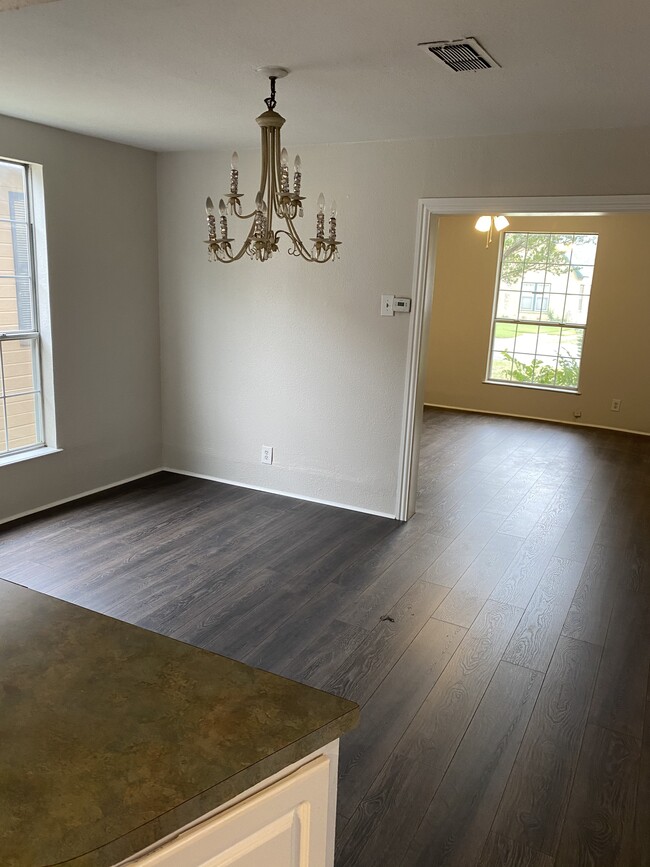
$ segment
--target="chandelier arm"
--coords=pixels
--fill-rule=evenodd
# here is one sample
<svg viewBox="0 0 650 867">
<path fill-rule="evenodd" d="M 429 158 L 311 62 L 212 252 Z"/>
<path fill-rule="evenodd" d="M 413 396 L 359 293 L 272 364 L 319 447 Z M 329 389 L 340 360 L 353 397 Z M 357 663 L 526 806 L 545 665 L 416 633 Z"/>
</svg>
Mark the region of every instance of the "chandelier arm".
<svg viewBox="0 0 650 867">
<path fill-rule="evenodd" d="M 268 163 L 268 145 L 267 128 L 261 126 L 261 174 L 259 187 L 259 191 L 264 195 L 264 191 L 267 183 Z"/>
<path fill-rule="evenodd" d="M 239 260 L 243 255 L 245 251 L 245 248 L 243 248 L 234 256 L 230 256 L 226 258 L 222 258 L 219 254 L 217 257 L 218 261 L 224 264 L 228 264 Z"/>
<path fill-rule="evenodd" d="M 284 234 L 288 236 L 294 245 L 294 248 L 299 256 L 309 262 L 316 262 L 321 261 L 314 258 L 306 249 L 300 240 L 286 230 L 278 230 L 277 235 Z"/>
<path fill-rule="evenodd" d="M 278 230 L 275 235 L 286 234 L 294 244 L 294 246 L 300 256 L 307 261 L 321 264 L 330 261 L 333 257 L 334 251 L 331 247 L 324 258 L 317 258 L 310 253 L 300 239 L 294 227 L 291 226 L 293 233 L 285 230 Z M 289 225 L 289 220 L 286 221 Z"/>
<path fill-rule="evenodd" d="M 279 220 L 284 219 L 278 209 L 278 202 L 280 171 L 279 172 L 280 162 L 281 138 L 281 132 L 279 128 L 273 129 L 274 137 L 273 172 L 273 180 L 271 193 L 273 200 L 273 207 Z"/>
<path fill-rule="evenodd" d="M 245 220 L 251 219 L 255 215 L 255 211 L 252 212 L 248 214 L 239 214 L 236 212 L 234 212 L 234 216 L 238 218 L 238 219 Z"/>
<path fill-rule="evenodd" d="M 289 229 L 289 235 L 302 256 L 310 261 L 316 261 L 311 254 L 302 241 L 293 223 L 293 221 L 290 217 L 286 217 L 285 221 Z"/>
<path fill-rule="evenodd" d="M 249 244 L 254 235 L 255 223 L 253 223 L 250 228 L 248 233 L 239 251 L 233 256 L 231 255 L 224 259 L 218 259 L 225 264 L 236 261 L 242 258 L 244 254 L 248 252 Z"/>
<path fill-rule="evenodd" d="M 280 163 L 281 141 L 281 132 L 279 128 L 274 130 L 275 142 L 273 165 L 274 177 L 273 187 L 274 193 L 274 205 L 278 219 L 284 219 L 284 218 L 279 209 L 280 185 L 279 180 L 281 176 Z"/>
<path fill-rule="evenodd" d="M 321 259 L 312 257 L 310 261 L 319 264 L 323 264 L 330 261 L 333 257 L 334 254 L 332 249 L 330 249 L 325 256 L 325 257 Z"/>
<path fill-rule="evenodd" d="M 276 159 L 276 140 L 278 136 L 278 130 L 274 128 L 269 128 L 268 176 L 267 181 L 267 192 L 266 196 L 268 217 L 267 230 L 270 236 L 272 232 L 272 228 L 274 211 L 274 191 L 276 188 L 276 173 L 275 169 Z"/>
<path fill-rule="evenodd" d="M 247 251 L 248 247 L 247 240 L 242 246 L 238 253 L 233 256 L 228 256 L 230 257 L 223 259 L 219 260 L 227 264 L 228 263 L 237 261 L 242 258 Z"/>
</svg>

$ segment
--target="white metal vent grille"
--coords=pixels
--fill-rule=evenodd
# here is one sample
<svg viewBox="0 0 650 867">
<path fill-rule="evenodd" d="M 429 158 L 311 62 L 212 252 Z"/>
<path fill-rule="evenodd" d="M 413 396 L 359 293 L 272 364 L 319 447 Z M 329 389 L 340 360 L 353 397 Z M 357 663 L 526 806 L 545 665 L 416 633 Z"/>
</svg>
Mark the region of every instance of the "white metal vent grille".
<svg viewBox="0 0 650 867">
<path fill-rule="evenodd" d="M 420 43 L 418 47 L 420 47 L 432 56 L 439 62 L 457 72 L 496 68 L 500 66 L 472 36 L 468 38 L 450 41 L 443 41 Z"/>
</svg>

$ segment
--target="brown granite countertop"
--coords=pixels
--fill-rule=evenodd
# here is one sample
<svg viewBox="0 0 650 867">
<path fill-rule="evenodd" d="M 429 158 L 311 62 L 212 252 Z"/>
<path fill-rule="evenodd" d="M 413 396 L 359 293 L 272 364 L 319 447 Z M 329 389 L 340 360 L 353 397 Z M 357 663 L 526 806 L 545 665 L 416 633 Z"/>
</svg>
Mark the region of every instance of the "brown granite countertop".
<svg viewBox="0 0 650 867">
<path fill-rule="evenodd" d="M 0 581 L 0 866 L 5 867 L 108 867 L 150 845 L 334 739 L 356 724 L 359 710 L 354 703 L 4 581 Z"/>
</svg>

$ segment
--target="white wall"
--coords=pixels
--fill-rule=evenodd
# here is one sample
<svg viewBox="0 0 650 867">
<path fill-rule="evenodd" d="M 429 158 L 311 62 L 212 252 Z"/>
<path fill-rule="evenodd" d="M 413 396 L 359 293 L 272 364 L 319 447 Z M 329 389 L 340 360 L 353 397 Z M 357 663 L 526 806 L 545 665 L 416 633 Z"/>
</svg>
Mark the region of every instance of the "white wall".
<svg viewBox="0 0 650 867">
<path fill-rule="evenodd" d="M 203 203 L 208 193 L 216 200 L 227 188 L 229 156 L 225 154 L 185 153 L 160 155 L 158 176 L 163 408 L 163 460 L 171 467 L 394 514 L 407 346 L 407 317 L 380 318 L 379 301 L 381 293 L 411 294 L 417 200 L 441 196 L 636 194 L 650 193 L 650 129 L 423 141 L 366 143 L 302 148 L 304 191 L 308 198 L 303 235 L 311 235 L 314 200 L 320 189 L 338 201 L 342 259 L 337 263 L 315 267 L 282 254 L 268 263 L 210 264 L 206 260 Z M 250 205 L 257 181 L 258 153 L 242 154 L 239 183 Z M 259 463 L 261 444 L 274 445 L 276 463 L 270 467 Z M 291 151 L 291 122 L 286 123 L 284 140 Z"/>
<path fill-rule="evenodd" d="M 10 118 L 0 116 L 0 157 L 43 164 L 47 226 L 54 373 L 59 453 L 0 467 L 0 519 L 159 467 L 161 456 L 155 154 Z"/>
</svg>

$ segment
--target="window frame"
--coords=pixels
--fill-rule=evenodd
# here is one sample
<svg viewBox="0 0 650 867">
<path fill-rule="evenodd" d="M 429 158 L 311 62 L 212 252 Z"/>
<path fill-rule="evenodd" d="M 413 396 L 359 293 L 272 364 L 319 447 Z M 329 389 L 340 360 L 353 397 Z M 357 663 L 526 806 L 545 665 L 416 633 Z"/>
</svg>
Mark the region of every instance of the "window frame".
<svg viewBox="0 0 650 867">
<path fill-rule="evenodd" d="M 557 323 L 544 323 L 540 320 L 524 320 L 520 318 L 497 318 L 502 267 L 506 234 L 516 233 L 515 228 L 509 232 L 505 231 L 500 233 L 497 265 L 494 290 L 486 369 L 484 384 L 548 391 L 556 393 L 581 394 L 580 387 L 580 382 L 582 374 L 582 365 L 588 320 L 588 311 L 585 323 L 575 323 L 563 320 Z M 575 387 L 551 385 L 547 383 L 526 382 L 510 380 L 503 380 L 492 378 L 491 373 L 494 338 L 496 325 L 501 323 L 517 325 L 521 324 L 530 325 L 555 325 L 561 328 L 580 329 L 583 334 L 581 346 L 580 364 L 578 370 L 578 379 Z M 517 234 L 570 234 L 567 232 L 555 232 L 551 231 L 535 232 L 528 230 L 523 230 Z M 595 235 L 599 238 L 598 232 L 571 232 L 572 235 L 581 234 Z M 520 304 L 518 313 L 522 313 Z M 523 279 L 522 281 L 522 295 L 523 293 Z M 591 301 L 591 292 L 588 297 Z"/>
<path fill-rule="evenodd" d="M 9 449 L 8 420 L 5 407 L 4 430 L 7 448 L 0 453 L 0 466 L 59 451 L 56 442 L 51 331 L 49 309 L 49 290 L 42 165 L 0 155 L 0 162 L 20 167 L 24 170 L 25 186 L 25 213 L 28 237 L 33 319 L 31 329 L 0 332 L 0 342 L 4 344 L 17 340 L 32 340 L 34 388 L 24 394 L 35 394 L 34 402 L 36 411 L 36 442 L 30 445 Z M 21 392 L 14 395 L 3 395 L 0 399 L 4 403 L 7 397 L 20 396 Z"/>
</svg>

